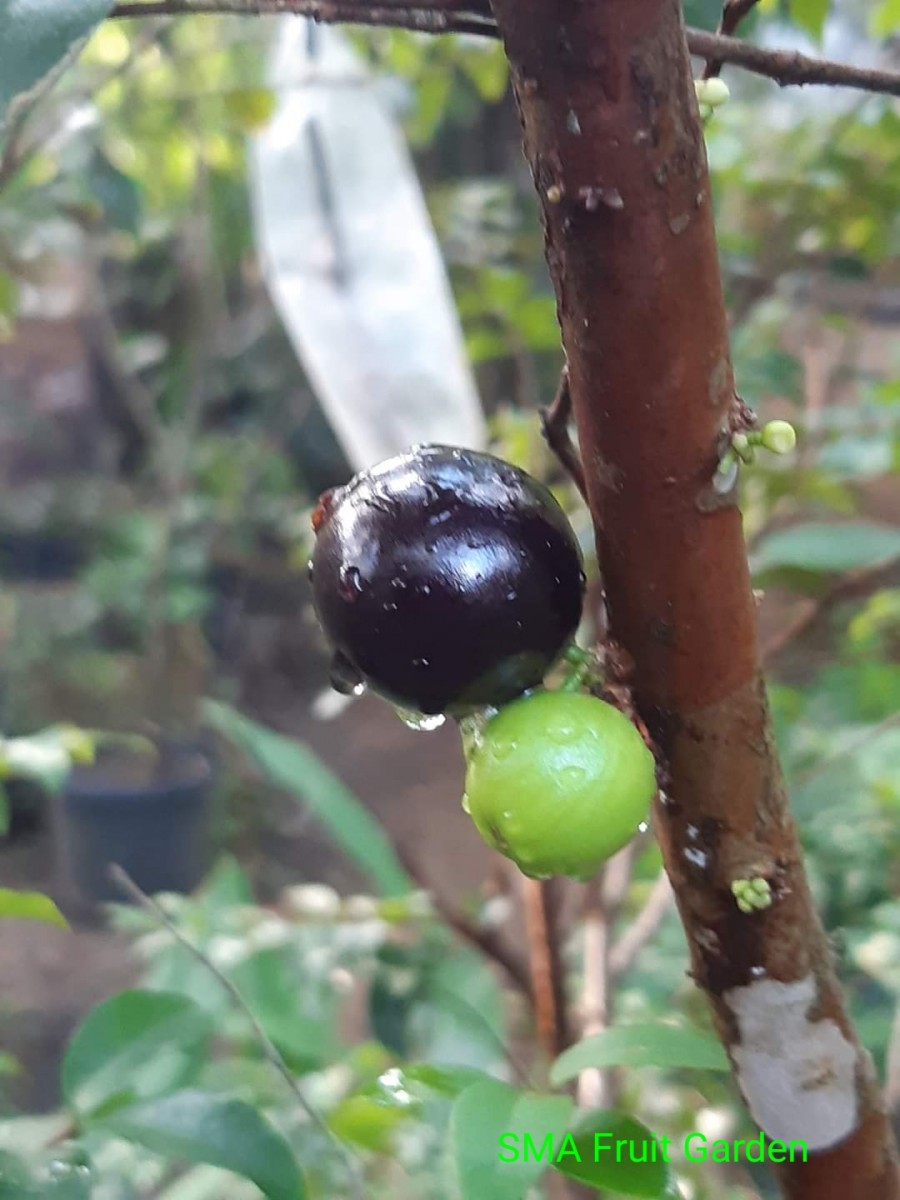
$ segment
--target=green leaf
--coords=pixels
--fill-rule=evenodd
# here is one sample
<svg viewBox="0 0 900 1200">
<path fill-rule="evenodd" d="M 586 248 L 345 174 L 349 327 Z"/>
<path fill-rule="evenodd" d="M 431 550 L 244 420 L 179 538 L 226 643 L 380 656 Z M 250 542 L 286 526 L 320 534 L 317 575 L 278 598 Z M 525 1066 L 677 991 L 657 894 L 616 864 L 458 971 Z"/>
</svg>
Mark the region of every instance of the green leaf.
<svg viewBox="0 0 900 1200">
<path fill-rule="evenodd" d="M 823 31 L 825 22 L 830 9 L 830 0 L 789 0 L 789 8 L 790 16 L 793 22 L 808 32 L 816 39 L 820 39 Z"/>
<path fill-rule="evenodd" d="M 277 106 L 277 98 L 271 89 L 259 87 L 239 88 L 226 93 L 224 97 L 224 106 L 230 117 L 246 132 L 252 132 L 266 125 L 271 119 Z"/>
<path fill-rule="evenodd" d="M 409 1063 L 401 1069 L 401 1080 L 406 1085 L 418 1085 L 427 1090 L 449 1097 L 455 1097 L 475 1083 L 489 1081 L 483 1073 L 473 1068 L 437 1066 L 429 1063 Z"/>
<path fill-rule="evenodd" d="M 306 1189 L 297 1163 L 287 1142 L 268 1120 L 246 1102 L 187 1089 L 164 1098 L 116 1110 L 96 1126 L 172 1160 L 217 1166 L 254 1182 L 269 1200 L 304 1200 Z"/>
<path fill-rule="evenodd" d="M 900 29 L 900 0 L 883 0 L 871 13 L 869 21 L 870 32 L 877 37 L 888 37 Z"/>
<path fill-rule="evenodd" d="M 667 1162 L 668 1153 L 667 1140 L 660 1143 L 649 1129 L 636 1120 L 624 1114 L 608 1110 L 594 1110 L 583 1115 L 574 1127 L 571 1140 L 566 1140 L 561 1147 L 555 1167 L 562 1174 L 600 1190 L 608 1189 L 629 1196 L 660 1198 L 671 1195 L 674 1183 Z"/>
<path fill-rule="evenodd" d="M 399 895 L 412 890 L 413 885 L 400 863 L 389 840 L 380 826 L 352 793 L 318 758 L 307 746 L 276 733 L 250 720 L 224 704 L 208 701 L 205 706 L 206 716 L 212 726 L 250 756 L 273 783 L 303 800 L 339 845 L 357 865 L 367 873 L 384 895 Z"/>
<path fill-rule="evenodd" d="M 114 227 L 135 235 L 138 231 L 141 213 L 141 198 L 139 189 L 135 181 L 118 169 L 101 150 L 96 150 L 86 171 L 86 181 L 92 195 L 100 204 L 107 219 Z"/>
<path fill-rule="evenodd" d="M 0 342 L 11 336 L 15 319 L 18 313 L 19 301 L 19 289 L 17 281 L 5 271 L 0 271 Z"/>
<path fill-rule="evenodd" d="M 485 1081 L 474 1085 L 461 1093 L 454 1105 L 451 1118 L 450 1133 L 463 1200 L 520 1200 L 551 1162 L 565 1130 L 572 1107 L 570 1098 L 521 1092 L 501 1082 Z"/>
<path fill-rule="evenodd" d="M 0 1078 L 18 1076 L 21 1072 L 21 1067 L 17 1059 L 10 1054 L 4 1051 L 0 1051 Z"/>
<path fill-rule="evenodd" d="M 0 888 L 0 918 L 24 919 L 38 921 L 68 929 L 68 923 L 56 905 L 49 897 L 37 892 L 26 892 Z"/>
<path fill-rule="evenodd" d="M 616 1026 L 581 1041 L 563 1052 L 552 1065 L 550 1073 L 551 1085 L 558 1087 L 577 1077 L 584 1069 L 616 1066 L 678 1068 L 720 1071 L 729 1070 L 728 1059 L 720 1044 L 714 1037 L 689 1028 L 660 1023 L 650 1025 L 626 1025 Z"/>
<path fill-rule="evenodd" d="M 755 574 L 781 568 L 791 568 L 822 572 L 840 572 L 868 566 L 900 556 L 900 530 L 873 522 L 860 521 L 840 524 L 806 522 L 772 534 L 762 540 L 751 558 L 751 565 Z"/>
<path fill-rule="evenodd" d="M 333 1005 L 318 1003 L 313 994 L 313 989 L 298 988 L 297 975 L 292 959 L 276 948 L 267 948 L 250 955 L 230 969 L 228 973 L 256 1018 L 281 1052 L 289 1058 L 292 1069 L 297 1073 L 325 1066 L 339 1054 L 339 1044 L 335 1028 L 337 1014 Z"/>
<path fill-rule="evenodd" d="M 0 1200 L 37 1200 L 38 1193 L 35 1187 L 27 1166 L 19 1157 L 4 1149 L 0 1149 Z"/>
<path fill-rule="evenodd" d="M 73 1035 L 62 1063 L 62 1089 L 66 1102 L 85 1116 L 109 1111 L 111 1105 L 157 1096 L 183 1085 L 196 1073 L 213 1032 L 211 1017 L 191 999 L 181 994 L 135 990 L 119 993 L 95 1008 Z"/>
<path fill-rule="evenodd" d="M 29 90 L 63 58 L 70 46 L 86 36 L 112 9 L 114 0 L 0 0 L 0 123 L 4 118 L 10 101 L 17 95 Z"/>
<path fill-rule="evenodd" d="M 346 1097 L 328 1115 L 328 1124 L 334 1134 L 343 1141 L 379 1153 L 390 1154 L 394 1135 L 399 1125 L 415 1116 L 413 1108 L 401 1108 L 382 1103 L 375 1097 L 359 1094 Z"/>
</svg>

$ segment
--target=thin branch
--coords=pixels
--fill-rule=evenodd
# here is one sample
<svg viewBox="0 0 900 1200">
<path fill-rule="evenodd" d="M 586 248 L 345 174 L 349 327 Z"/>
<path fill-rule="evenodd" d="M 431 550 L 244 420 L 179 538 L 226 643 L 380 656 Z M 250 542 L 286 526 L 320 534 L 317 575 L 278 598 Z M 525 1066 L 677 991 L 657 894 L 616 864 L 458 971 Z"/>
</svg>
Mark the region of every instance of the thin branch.
<svg viewBox="0 0 900 1200">
<path fill-rule="evenodd" d="M 726 0 L 717 31 L 719 35 L 729 36 L 734 34 L 741 22 L 757 4 L 760 0 Z M 723 60 L 719 58 L 714 58 L 707 61 L 703 74 L 704 80 L 718 76 L 723 65 Z"/>
<path fill-rule="evenodd" d="M 70 47 L 62 58 L 26 92 L 15 95 L 9 106 L 5 121 L 0 120 L 0 132 L 4 137 L 0 159 L 0 189 L 6 186 L 24 163 L 31 151 L 26 144 L 24 136 L 31 116 L 79 56 L 84 44 L 81 39 Z"/>
<path fill-rule="evenodd" d="M 590 1037 L 607 1028 L 612 1017 L 614 981 L 610 965 L 613 927 L 619 915 L 630 885 L 637 846 L 636 838 L 609 861 L 598 878 L 588 887 L 583 920 L 583 977 L 581 1011 L 581 1037 Z M 611 1107 L 615 1102 L 615 1076 L 613 1071 L 590 1068 L 580 1073 L 577 1092 L 579 1105 L 584 1108 Z"/>
<path fill-rule="evenodd" d="M 235 15 L 300 14 L 325 23 L 343 23 L 399 28 L 430 33 L 461 33 L 498 37 L 488 0 L 432 0 L 419 6 L 385 0 L 376 6 L 360 0 L 146 0 L 118 3 L 110 15 L 119 19 L 147 16 L 223 13 Z M 874 93 L 900 96 L 900 73 L 885 70 L 865 69 L 787 51 L 770 50 L 723 34 L 688 28 L 685 33 L 691 54 L 720 64 L 730 64 L 774 80 L 781 86 L 796 85 L 844 86 Z"/>
<path fill-rule="evenodd" d="M 791 788 L 806 784 L 830 770 L 834 764 L 853 757 L 857 752 L 900 724 L 900 712 L 895 712 L 870 727 L 858 737 L 834 753 L 827 756 L 791 778 Z"/>
<path fill-rule="evenodd" d="M 848 573 L 816 599 L 808 600 L 795 618 L 776 632 L 761 649 L 761 657 L 766 664 L 818 623 L 820 619 L 841 602 L 864 595 L 874 586 L 878 585 L 885 573 L 895 568 L 900 562 L 900 555 L 888 560 Z"/>
<path fill-rule="evenodd" d="M 343 23 L 406 29 L 426 33 L 461 33 L 497 37 L 497 31 L 489 9 L 476 3 L 466 5 L 445 0 L 433 0 L 419 6 L 388 0 L 372 5 L 355 0 L 146 0 L 141 3 L 119 3 L 113 9 L 110 16 L 116 18 L 168 15 L 212 14 L 257 15 L 299 14 L 324 23 Z"/>
<path fill-rule="evenodd" d="M 502 969 L 517 990 L 532 1000 L 531 987 L 527 971 L 522 961 L 513 954 L 495 930 L 477 925 L 448 902 L 425 876 L 417 859 L 413 857 L 405 847 L 400 846 L 395 848 L 402 865 L 418 887 L 429 895 L 438 915 L 460 938 Z"/>
<path fill-rule="evenodd" d="M 546 442 L 576 486 L 583 499 L 587 502 L 587 497 L 583 464 L 579 452 L 572 439 L 570 429 L 572 413 L 571 396 L 567 368 L 562 369 L 557 392 L 549 407 L 541 412 L 541 423 L 542 433 Z"/>
<path fill-rule="evenodd" d="M 158 903 L 141 889 L 123 868 L 116 864 L 110 864 L 109 875 L 113 882 L 136 904 L 170 933 L 174 939 L 216 979 L 248 1021 L 266 1058 L 285 1083 L 311 1122 L 334 1144 L 355 1184 L 358 1196 L 362 1197 L 361 1182 L 357 1164 L 350 1153 L 336 1137 L 323 1118 L 307 1099 L 284 1059 L 237 987 L 227 975 L 209 959 L 207 955 L 186 936 Z"/>
<path fill-rule="evenodd" d="M 886 1075 L 884 1091 L 886 1106 L 896 1133 L 900 1122 L 900 1004 L 896 1008 L 887 1050 Z"/>
<path fill-rule="evenodd" d="M 693 29 L 687 31 L 688 46 L 693 55 L 730 64 L 774 80 L 781 86 L 798 85 L 816 85 L 849 87 L 868 92 L 900 96 L 900 73 L 884 70 L 858 68 L 847 64 L 815 58 L 791 51 L 780 51 L 763 48 L 743 40 Z"/>
<path fill-rule="evenodd" d="M 612 949 L 609 964 L 612 975 L 617 978 L 630 969 L 643 949 L 653 938 L 670 907 L 673 899 L 671 884 L 665 871 L 660 872 L 642 908 Z"/>
<path fill-rule="evenodd" d="M 583 919 L 583 979 L 581 1003 L 581 1038 L 591 1037 L 607 1027 L 611 1004 L 611 978 L 609 970 L 610 927 L 600 899 L 600 879 L 590 883 Z M 580 1073 L 577 1084 L 577 1097 L 579 1106 L 585 1109 L 607 1107 L 609 1091 L 609 1073 L 598 1068 L 588 1068 Z"/>
<path fill-rule="evenodd" d="M 521 881 L 523 905 L 528 942 L 535 1013 L 539 1041 L 548 1058 L 553 1059 L 571 1042 L 570 1038 L 561 953 L 559 923 L 558 880 L 538 881 L 523 876 Z"/>
</svg>

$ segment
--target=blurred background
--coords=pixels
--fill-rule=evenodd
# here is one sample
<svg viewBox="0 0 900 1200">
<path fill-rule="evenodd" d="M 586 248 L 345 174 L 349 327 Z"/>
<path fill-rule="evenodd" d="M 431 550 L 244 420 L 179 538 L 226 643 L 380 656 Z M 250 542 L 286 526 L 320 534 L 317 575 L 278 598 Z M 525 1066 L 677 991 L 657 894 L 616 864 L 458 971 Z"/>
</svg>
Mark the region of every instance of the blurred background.
<svg viewBox="0 0 900 1200">
<path fill-rule="evenodd" d="M 535 1056 L 516 880 L 482 843 L 460 808 L 463 762 L 455 727 L 415 733 L 378 699 L 343 697 L 329 689 L 329 656 L 309 606 L 310 513 L 320 492 L 387 454 L 427 439 L 491 448 L 552 485 L 592 557 L 588 514 L 541 439 L 538 411 L 553 398 L 562 360 L 537 211 L 500 47 L 473 38 L 308 29 L 303 21 L 206 17 L 105 22 L 58 81 L 8 124 L 0 158 L 0 724 L 6 744 L 0 886 L 50 894 L 71 928 L 0 921 L 0 1153 L 28 1147 L 33 1164 L 60 1136 L 60 1063 L 70 1036 L 97 1002 L 136 984 L 183 992 L 215 1016 L 222 1045 L 204 1068 L 208 1087 L 232 1087 L 277 1116 L 286 1102 L 223 990 L 143 908 L 105 906 L 122 899 L 98 868 L 113 845 L 146 891 L 164 893 L 165 910 L 253 1000 L 255 1012 L 338 1133 L 365 1161 L 369 1196 L 453 1197 L 441 1151 L 455 1075 L 392 1103 L 384 1079 L 414 1061 L 514 1075 Z M 785 417 L 799 429 L 797 455 L 743 469 L 745 529 L 761 597 L 758 622 L 778 731 L 811 874 L 862 1038 L 885 1072 L 900 989 L 900 157 L 897 101 L 830 89 L 787 89 L 725 69 L 732 97 L 706 127 L 738 391 L 764 418 Z M 900 7 L 891 0 L 804 4 L 761 3 L 747 36 L 863 65 L 900 65 Z M 682 932 L 663 895 L 648 940 L 615 979 L 616 1016 L 644 1020 L 674 1013 L 702 1028 L 707 1016 L 687 977 Z M 616 1081 L 631 1109 L 660 1134 L 698 1127 L 736 1137 L 746 1120 L 723 1079 L 646 1069 Z M 213 1167 L 175 1171 L 119 1142 L 97 1147 L 95 1190 L 66 1194 L 196 1200 L 259 1194 Z M 685 1197 L 765 1197 L 771 1184 L 746 1168 L 684 1168 Z M 621 933 L 658 893 L 659 853 L 642 845 L 622 907 Z M 577 894 L 567 890 L 561 946 L 573 996 L 581 989 Z M 316 1158 L 315 1195 L 335 1195 L 333 1156 Z M 686 2 L 689 23 L 715 28 L 719 3 Z M 305 1130 L 307 1158 L 323 1135 Z"/>
</svg>

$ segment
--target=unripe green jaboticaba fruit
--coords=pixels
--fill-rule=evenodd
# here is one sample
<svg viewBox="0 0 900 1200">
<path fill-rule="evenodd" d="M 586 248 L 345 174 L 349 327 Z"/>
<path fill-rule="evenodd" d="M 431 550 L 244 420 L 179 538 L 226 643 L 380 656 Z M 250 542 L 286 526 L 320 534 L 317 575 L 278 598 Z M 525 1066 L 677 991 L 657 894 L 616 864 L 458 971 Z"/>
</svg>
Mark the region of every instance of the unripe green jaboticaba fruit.
<svg viewBox="0 0 900 1200">
<path fill-rule="evenodd" d="M 542 878 L 557 874 L 589 879 L 606 859 L 624 846 L 647 818 L 656 787 L 654 758 L 635 726 L 618 709 L 588 694 L 538 690 L 513 702 L 488 721 L 468 753 L 465 805 L 484 840 L 515 862 L 526 875 Z"/>
<path fill-rule="evenodd" d="M 566 515 L 549 490 L 521 470 L 489 454 L 436 445 L 415 448 L 356 476 L 346 487 L 324 494 L 313 517 L 316 539 L 310 566 L 314 605 L 320 621 L 336 652 L 332 675 L 335 685 L 349 691 L 362 683 L 397 704 L 422 713 L 459 715 L 489 705 L 499 705 L 536 686 L 575 632 L 580 618 L 584 587 L 581 552 Z"/>
</svg>

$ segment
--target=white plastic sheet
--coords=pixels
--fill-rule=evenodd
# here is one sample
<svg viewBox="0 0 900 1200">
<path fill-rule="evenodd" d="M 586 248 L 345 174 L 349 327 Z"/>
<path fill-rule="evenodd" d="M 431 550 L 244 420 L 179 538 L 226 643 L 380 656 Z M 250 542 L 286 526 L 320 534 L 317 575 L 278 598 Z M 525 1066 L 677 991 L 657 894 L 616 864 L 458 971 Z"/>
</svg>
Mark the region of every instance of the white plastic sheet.
<svg viewBox="0 0 900 1200">
<path fill-rule="evenodd" d="M 279 99 L 272 121 L 252 140 L 251 173 L 255 225 L 268 287 L 304 369 L 354 469 L 366 467 L 417 442 L 436 441 L 481 449 L 487 440 L 483 413 L 465 353 L 461 331 L 437 241 L 405 142 L 352 49 L 339 30 L 316 26 L 310 44 L 308 22 L 295 18 L 283 19 L 269 79 Z"/>
</svg>

